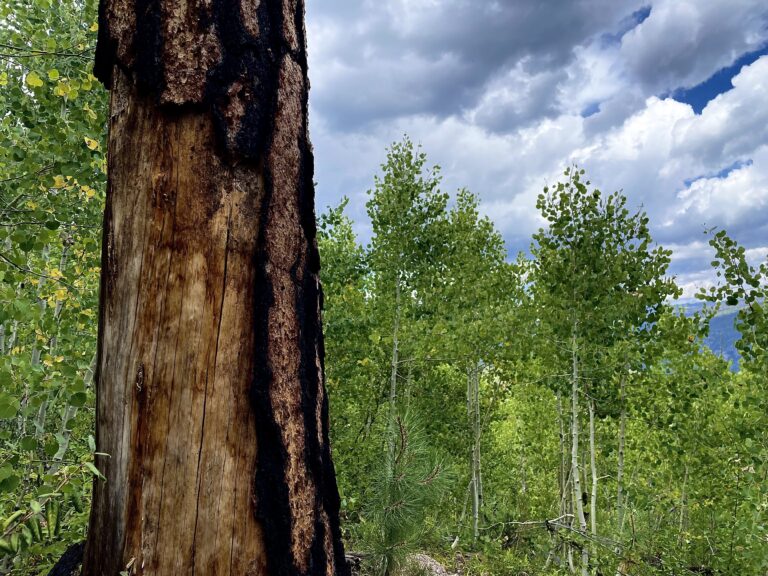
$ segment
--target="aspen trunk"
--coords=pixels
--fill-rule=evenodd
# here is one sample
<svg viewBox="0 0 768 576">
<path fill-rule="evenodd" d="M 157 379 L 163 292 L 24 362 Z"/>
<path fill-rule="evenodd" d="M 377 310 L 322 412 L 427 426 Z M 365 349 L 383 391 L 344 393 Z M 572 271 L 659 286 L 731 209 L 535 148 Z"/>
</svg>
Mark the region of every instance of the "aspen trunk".
<svg viewBox="0 0 768 576">
<path fill-rule="evenodd" d="M 566 435 L 561 394 L 557 391 L 557 412 L 559 433 L 560 465 L 558 477 L 559 495 L 559 508 L 561 517 L 567 513 L 567 489 L 568 473 Z"/>
<path fill-rule="evenodd" d="M 579 439 L 580 434 L 579 427 L 579 397 L 578 346 L 575 328 L 572 338 L 572 364 L 571 387 L 571 431 L 572 435 L 571 454 L 571 473 L 573 485 L 573 495 L 576 517 L 580 530 L 583 534 L 587 534 L 587 525 L 585 516 L 580 475 L 579 454 Z M 588 570 L 588 553 L 587 546 L 583 546 L 581 571 L 583 576 L 587 576 Z"/>
<path fill-rule="evenodd" d="M 71 430 L 67 424 L 77 416 L 78 408 L 74 406 L 69 406 L 63 411 L 62 420 L 59 430 L 60 440 L 59 448 L 53 457 L 48 469 L 48 474 L 55 473 L 59 468 L 69 448 L 71 437 Z M 96 355 L 94 355 L 83 379 L 86 390 L 91 387 L 96 369 Z"/>
<path fill-rule="evenodd" d="M 479 367 L 475 364 L 468 372 L 468 388 L 467 392 L 468 414 L 472 436 L 471 463 L 472 508 L 473 520 L 473 540 L 476 544 L 479 537 L 480 513 L 482 505 L 482 497 L 481 453 L 480 451 L 481 429 L 479 398 Z"/>
<path fill-rule="evenodd" d="M 687 499 L 687 493 L 686 493 L 689 471 L 688 464 L 684 463 L 684 476 L 681 493 L 679 508 L 680 508 L 679 515 L 678 538 L 678 544 L 681 545 L 684 539 L 684 533 L 686 529 Z"/>
<path fill-rule="evenodd" d="M 626 376 L 622 374 L 620 381 L 620 401 L 621 407 L 618 440 L 617 483 L 617 494 L 616 498 L 617 518 L 617 532 L 618 536 L 617 540 L 621 542 L 623 537 L 625 514 L 624 478 L 625 456 L 626 428 L 627 411 L 626 410 Z M 623 576 L 627 569 L 625 561 L 622 561 L 617 569 L 616 576 Z M 617 555 L 621 555 L 621 547 L 617 546 L 615 550 Z"/>
<path fill-rule="evenodd" d="M 110 456 L 96 459 L 106 481 L 96 481 L 83 569 L 84 576 L 205 574 L 251 576 L 347 574 L 339 528 L 339 503 L 328 438 L 328 405 L 323 382 L 323 349 L 314 212 L 313 159 L 307 133 L 307 81 L 303 0 L 102 0 L 95 73 L 111 90 L 109 126 L 109 174 L 104 223 L 97 371 L 97 450 Z"/>
<path fill-rule="evenodd" d="M 589 400 L 589 414 L 590 456 L 591 491 L 590 502 L 590 514 L 591 532 L 593 536 L 597 535 L 597 510 L 598 482 L 596 458 L 595 416 L 595 408 L 594 401 L 591 397 Z"/>
<path fill-rule="evenodd" d="M 573 526 L 573 517 L 571 509 L 569 495 L 573 491 L 569 489 L 570 479 L 568 460 L 567 440 L 564 417 L 562 398 L 559 390 L 557 393 L 557 413 L 559 432 L 560 464 L 558 477 L 559 495 L 559 508 L 561 517 L 568 515 L 570 516 L 569 524 Z M 566 540 L 562 544 L 564 555 L 572 562 L 572 555 L 570 547 Z M 571 570 L 573 573 L 573 567 L 571 563 Z"/>
<path fill-rule="evenodd" d="M 625 445 L 626 427 L 626 405 L 625 376 L 622 376 L 620 382 L 620 398 L 621 408 L 619 429 L 618 446 L 617 481 L 617 524 L 618 534 L 622 536 L 624 525 L 624 488 L 623 484 L 624 470 Z"/>
<path fill-rule="evenodd" d="M 397 278 L 395 288 L 396 292 L 395 297 L 395 315 L 394 319 L 390 382 L 387 435 L 386 475 L 388 480 L 392 478 L 394 471 L 394 466 L 396 442 L 397 392 L 397 382 L 399 359 L 399 338 L 400 316 L 400 301 L 401 301 L 399 280 Z"/>
</svg>

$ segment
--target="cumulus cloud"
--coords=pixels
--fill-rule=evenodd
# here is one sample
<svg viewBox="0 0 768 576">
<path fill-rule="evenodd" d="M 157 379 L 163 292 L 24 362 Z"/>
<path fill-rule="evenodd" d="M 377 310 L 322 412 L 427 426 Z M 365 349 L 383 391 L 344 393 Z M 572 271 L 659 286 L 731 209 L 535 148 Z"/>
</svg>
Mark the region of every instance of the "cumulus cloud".
<svg viewBox="0 0 768 576">
<path fill-rule="evenodd" d="M 707 105 L 700 117 L 690 118 L 679 130 L 676 146 L 680 151 L 684 151 L 704 165 L 711 165 L 717 162 L 734 161 L 747 155 L 761 145 L 768 142 L 768 106 L 765 101 L 768 94 L 768 57 L 762 57 L 750 66 L 744 67 L 732 81 L 734 89 L 718 96 Z"/>
<path fill-rule="evenodd" d="M 584 166 L 594 184 L 606 191 L 624 189 L 632 206 L 649 212 L 655 237 L 675 250 L 674 270 L 689 289 L 711 280 L 708 249 L 703 234 L 705 227 L 722 226 L 752 250 L 759 250 L 768 234 L 768 54 L 742 69 L 733 79 L 733 88 L 717 96 L 698 114 L 687 104 L 670 98 L 676 88 L 693 86 L 768 41 L 768 6 L 761 0 L 653 0 L 649 2 L 500 0 L 326 0 L 308 5 L 312 83 L 311 124 L 317 157 L 318 203 L 321 208 L 347 195 L 362 238 L 369 236 L 364 207 L 367 191 L 383 159 L 385 146 L 406 133 L 423 144 L 432 162 L 442 165 L 446 190 L 466 186 L 483 197 L 481 209 L 495 221 L 513 252 L 529 247 L 530 236 L 541 224 L 534 201 L 544 185 L 554 183 L 570 162 Z"/>
<path fill-rule="evenodd" d="M 765 42 L 765 30 L 768 23 L 768 5 L 761 0 L 659 0 L 653 2 L 651 14 L 646 20 L 623 37 L 621 45 L 621 54 L 630 72 L 644 85 L 657 92 L 682 87 L 689 87 L 704 81 L 717 70 L 731 64 L 742 54 L 760 48 Z"/>
<path fill-rule="evenodd" d="M 430 114 L 445 117 L 476 105 L 488 83 L 514 69 L 522 59 L 526 61 L 527 72 L 535 75 L 544 71 L 562 69 L 572 61 L 574 48 L 605 29 L 615 29 L 627 14 L 642 4 L 639 0 L 618 3 L 611 0 L 583 0 L 565 3 L 559 0 L 401 0 L 353 2 L 346 0 L 326 0 L 308 5 L 310 57 L 314 104 L 321 114 L 339 130 L 353 130 L 378 120 L 389 120 L 403 115 Z"/>
</svg>

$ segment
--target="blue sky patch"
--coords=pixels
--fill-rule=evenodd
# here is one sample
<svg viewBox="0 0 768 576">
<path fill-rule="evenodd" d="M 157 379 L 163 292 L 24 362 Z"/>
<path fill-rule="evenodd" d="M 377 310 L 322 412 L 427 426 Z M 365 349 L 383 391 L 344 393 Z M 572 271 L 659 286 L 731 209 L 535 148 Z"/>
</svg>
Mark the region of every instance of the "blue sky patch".
<svg viewBox="0 0 768 576">
<path fill-rule="evenodd" d="M 688 188 L 695 182 L 699 180 L 715 178 L 720 179 L 725 179 L 734 171 L 742 168 L 751 166 L 753 163 L 752 159 L 748 159 L 745 161 L 737 161 L 715 173 L 698 176 L 694 178 L 686 179 L 684 182 L 686 188 Z"/>
<path fill-rule="evenodd" d="M 744 66 L 748 66 L 758 60 L 761 56 L 768 55 L 768 44 L 759 50 L 742 55 L 730 66 L 721 69 L 703 82 L 690 88 L 683 88 L 673 91 L 671 95 L 676 101 L 688 104 L 693 108 L 696 114 L 700 114 L 707 104 L 717 96 L 728 91 L 733 88 L 732 80 Z"/>
<path fill-rule="evenodd" d="M 580 114 L 582 118 L 587 118 L 596 114 L 600 112 L 600 102 L 595 102 L 590 104 L 583 109 Z"/>
<path fill-rule="evenodd" d="M 623 36 L 644 22 L 650 16 L 652 8 L 648 5 L 637 10 L 620 22 L 617 30 L 612 33 L 604 33 L 599 37 L 603 46 L 607 46 L 613 44 L 619 44 Z"/>
</svg>

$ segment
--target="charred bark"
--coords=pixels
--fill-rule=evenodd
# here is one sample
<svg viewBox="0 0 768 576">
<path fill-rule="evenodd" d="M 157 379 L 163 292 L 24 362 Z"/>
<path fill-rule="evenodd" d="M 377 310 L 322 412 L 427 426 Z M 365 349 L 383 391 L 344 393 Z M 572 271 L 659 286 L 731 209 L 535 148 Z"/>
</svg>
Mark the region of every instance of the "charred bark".
<svg viewBox="0 0 768 576">
<path fill-rule="evenodd" d="M 97 377 L 97 449 L 109 455 L 96 460 L 107 481 L 96 481 L 83 572 L 87 576 L 130 574 L 200 574 L 268 576 L 347 574 L 338 522 L 339 502 L 328 437 L 328 404 L 323 381 L 323 343 L 320 319 L 321 296 L 314 210 L 313 157 L 308 137 L 308 93 L 303 0 L 102 0 L 95 72 L 111 91 L 109 130 L 109 177 L 104 223 Z"/>
</svg>

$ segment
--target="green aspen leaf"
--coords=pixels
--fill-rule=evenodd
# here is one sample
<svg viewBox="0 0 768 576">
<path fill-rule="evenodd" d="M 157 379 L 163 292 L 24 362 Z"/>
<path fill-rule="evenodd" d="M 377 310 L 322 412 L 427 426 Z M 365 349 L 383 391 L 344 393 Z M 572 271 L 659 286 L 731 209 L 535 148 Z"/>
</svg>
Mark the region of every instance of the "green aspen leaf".
<svg viewBox="0 0 768 576">
<path fill-rule="evenodd" d="M 4 368 L 0 368 L 0 389 L 7 389 L 11 386 L 12 382 L 12 374 L 8 368 L 2 367 Z M 0 322 L 3 322 L 8 319 L 9 315 L 4 311 L 0 315 Z M 2 395 L 0 395 L 0 403 L 2 403 L 3 399 Z"/>
<path fill-rule="evenodd" d="M 0 482 L 4 481 L 6 479 L 12 475 L 14 470 L 12 466 L 8 464 L 5 465 L 1 467 L 0 468 Z"/>
<path fill-rule="evenodd" d="M 69 401 L 69 405 L 78 408 L 82 407 L 86 404 L 87 400 L 87 394 L 84 392 L 76 392 L 70 396 Z"/>
<path fill-rule="evenodd" d="M 34 436 L 27 436 L 22 438 L 20 442 L 20 447 L 21 445 L 22 450 L 28 451 L 32 451 L 36 450 L 38 445 L 37 440 Z"/>
<path fill-rule="evenodd" d="M 51 439 L 46 443 L 44 447 L 44 451 L 47 456 L 52 457 L 58 452 L 59 447 L 59 443 L 55 439 Z"/>
<path fill-rule="evenodd" d="M 16 488 L 21 484 L 21 479 L 18 475 L 12 474 L 0 482 L 0 493 L 10 493 L 16 490 Z"/>
<path fill-rule="evenodd" d="M 15 418 L 17 414 L 19 409 L 19 403 L 18 399 L 14 398 L 6 397 L 5 401 L 0 395 L 0 419 L 10 419 Z"/>
</svg>

